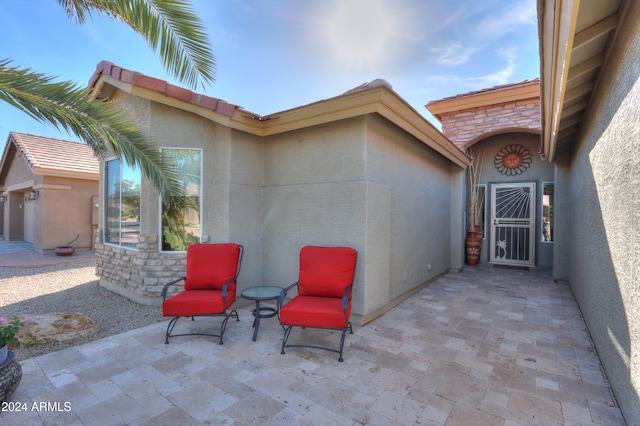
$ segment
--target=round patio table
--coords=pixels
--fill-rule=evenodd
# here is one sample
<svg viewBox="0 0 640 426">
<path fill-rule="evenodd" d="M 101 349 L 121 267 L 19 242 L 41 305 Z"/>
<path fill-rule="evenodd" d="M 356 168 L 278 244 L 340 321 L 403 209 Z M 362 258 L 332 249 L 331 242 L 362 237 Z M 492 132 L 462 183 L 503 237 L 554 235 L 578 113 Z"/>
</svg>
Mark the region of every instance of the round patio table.
<svg viewBox="0 0 640 426">
<path fill-rule="evenodd" d="M 270 318 L 277 315 L 277 308 L 266 306 L 260 306 L 260 301 L 273 300 L 278 298 L 283 287 L 271 286 L 255 286 L 242 290 L 241 296 L 246 299 L 255 301 L 256 306 L 253 312 L 254 318 L 253 326 L 254 330 L 252 341 L 256 341 L 256 340 L 261 318 Z"/>
</svg>

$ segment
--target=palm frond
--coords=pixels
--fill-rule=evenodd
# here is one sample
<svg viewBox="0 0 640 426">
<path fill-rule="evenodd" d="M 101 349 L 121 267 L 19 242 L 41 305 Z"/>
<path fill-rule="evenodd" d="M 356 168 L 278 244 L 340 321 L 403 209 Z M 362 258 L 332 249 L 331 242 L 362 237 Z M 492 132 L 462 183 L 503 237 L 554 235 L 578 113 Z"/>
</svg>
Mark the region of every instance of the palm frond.
<svg viewBox="0 0 640 426">
<path fill-rule="evenodd" d="M 153 50 L 158 53 L 164 66 L 170 74 L 192 88 L 203 87 L 205 83 L 212 84 L 215 80 L 215 61 L 205 27 L 186 0 L 57 0 L 65 9 L 70 18 L 81 24 L 94 12 L 124 22 L 144 37 Z"/>
<path fill-rule="evenodd" d="M 146 133 L 141 130 L 121 111 L 111 104 L 92 100 L 88 92 L 70 81 L 55 82 L 53 77 L 27 69 L 11 66 L 11 61 L 3 58 L 0 62 L 0 99 L 24 112 L 38 121 L 52 124 L 57 128 L 74 134 L 90 146 L 97 155 L 103 158 L 109 155 L 122 156 L 129 165 L 138 166 L 143 173 L 161 193 L 166 203 L 172 195 L 180 195 L 182 191 L 175 168 L 163 158 L 157 147 Z"/>
</svg>

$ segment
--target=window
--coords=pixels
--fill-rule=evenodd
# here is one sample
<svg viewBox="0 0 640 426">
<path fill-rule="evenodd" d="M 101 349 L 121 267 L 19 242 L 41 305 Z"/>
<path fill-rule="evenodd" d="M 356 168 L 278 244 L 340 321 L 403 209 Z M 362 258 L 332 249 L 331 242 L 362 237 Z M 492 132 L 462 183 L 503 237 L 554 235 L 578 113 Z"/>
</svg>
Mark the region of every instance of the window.
<svg viewBox="0 0 640 426">
<path fill-rule="evenodd" d="M 480 230 L 484 232 L 483 238 L 487 236 L 486 229 L 485 214 L 486 216 L 486 184 L 478 184 L 478 193 L 481 205 L 481 210 L 480 208 L 478 222 L 480 225 Z"/>
<path fill-rule="evenodd" d="M 162 203 L 161 221 L 162 251 L 185 251 L 189 245 L 200 242 L 201 226 L 201 165 L 202 152 L 196 149 L 163 149 L 163 154 L 168 157 L 169 161 L 173 161 L 177 170 L 183 190 L 183 195 L 171 197 L 168 207 Z"/>
<path fill-rule="evenodd" d="M 554 183 L 550 182 L 542 182 L 542 212 L 541 241 L 546 242 L 553 242 L 554 222 Z"/>
<path fill-rule="evenodd" d="M 128 166 L 119 159 L 106 161 L 105 182 L 104 243 L 135 248 L 140 234 L 140 191 L 141 175 L 139 169 Z"/>
</svg>

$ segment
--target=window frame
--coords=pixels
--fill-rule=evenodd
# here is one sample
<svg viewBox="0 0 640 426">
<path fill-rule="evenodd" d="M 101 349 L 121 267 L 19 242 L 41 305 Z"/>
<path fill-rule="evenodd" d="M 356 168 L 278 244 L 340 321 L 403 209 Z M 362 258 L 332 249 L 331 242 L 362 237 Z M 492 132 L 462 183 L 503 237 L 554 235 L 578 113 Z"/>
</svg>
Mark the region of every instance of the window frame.
<svg viewBox="0 0 640 426">
<path fill-rule="evenodd" d="M 137 177 L 138 181 L 133 180 L 138 186 L 138 209 L 141 209 L 142 189 L 142 175 L 138 167 L 132 167 L 127 164 L 123 157 L 112 156 L 104 160 L 104 185 L 102 198 L 103 202 L 103 218 L 102 222 L 103 230 L 103 242 L 105 245 L 133 250 L 138 250 L 137 246 L 138 242 L 131 243 L 123 242 L 123 198 L 122 183 L 124 174 L 122 169 L 126 167 L 134 173 L 137 171 Z M 107 241 L 107 231 L 112 228 L 108 226 L 109 214 L 109 201 L 108 203 L 110 189 L 109 174 L 108 170 L 110 163 L 116 161 L 119 166 L 119 178 L 120 186 L 118 192 L 118 210 L 119 214 L 118 223 L 118 242 Z M 137 236 L 141 235 L 141 218 L 140 211 L 138 211 L 138 229 Z"/>
<path fill-rule="evenodd" d="M 551 239 L 545 240 L 542 231 L 544 227 L 544 223 L 543 219 L 546 215 L 545 214 L 545 207 L 549 207 L 551 209 L 550 220 L 550 228 L 553 229 L 554 227 L 554 214 L 553 210 L 555 207 L 555 181 L 542 181 L 540 184 L 541 191 L 540 194 L 541 198 L 540 203 L 540 228 L 539 239 L 540 243 L 553 244 L 554 242 L 553 236 L 554 232 L 550 230 L 550 235 Z M 545 206 L 544 199 L 545 196 L 549 196 L 545 192 L 545 187 L 549 185 L 553 187 L 553 193 L 550 197 L 550 202 L 548 206 Z"/>
</svg>

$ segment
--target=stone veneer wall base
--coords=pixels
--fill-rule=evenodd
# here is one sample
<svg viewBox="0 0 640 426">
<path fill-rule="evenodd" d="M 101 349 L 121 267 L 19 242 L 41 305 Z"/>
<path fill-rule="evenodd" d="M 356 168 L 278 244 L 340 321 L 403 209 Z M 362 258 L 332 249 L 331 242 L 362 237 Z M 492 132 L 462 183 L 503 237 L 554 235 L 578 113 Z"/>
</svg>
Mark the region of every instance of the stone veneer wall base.
<svg viewBox="0 0 640 426">
<path fill-rule="evenodd" d="M 133 291 L 127 289 L 119 285 L 115 284 L 103 279 L 100 279 L 99 282 L 100 287 L 107 289 L 126 298 L 142 305 L 151 306 L 156 306 L 160 307 L 163 301 L 161 296 L 145 296 L 137 293 Z"/>
</svg>

